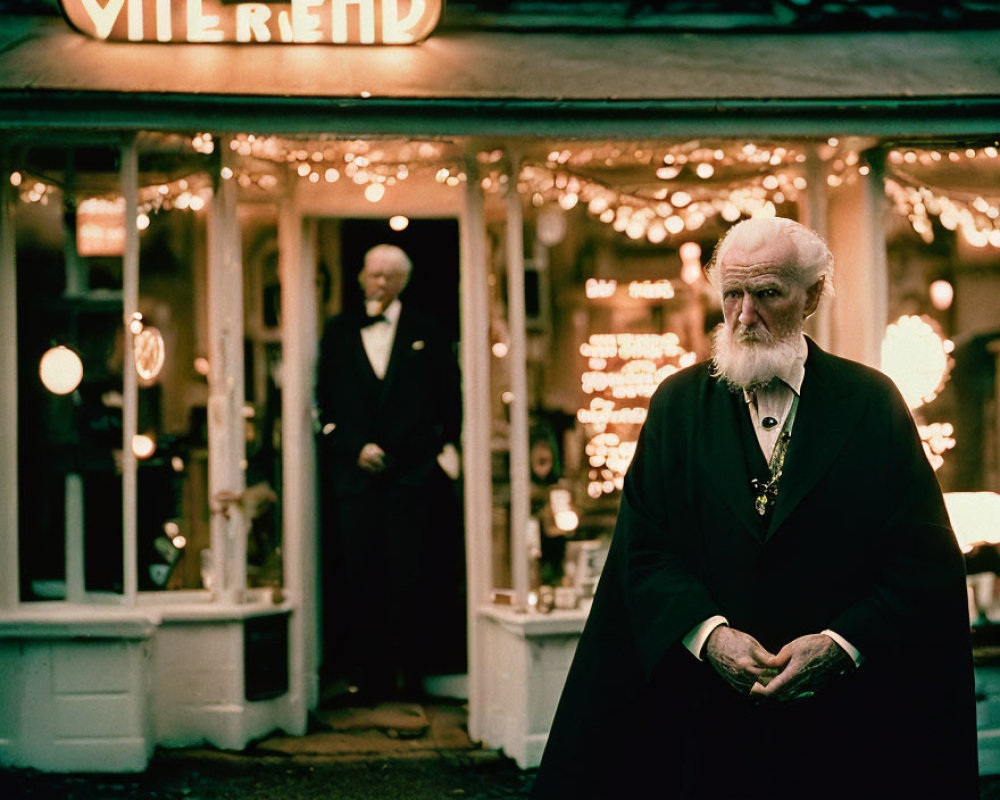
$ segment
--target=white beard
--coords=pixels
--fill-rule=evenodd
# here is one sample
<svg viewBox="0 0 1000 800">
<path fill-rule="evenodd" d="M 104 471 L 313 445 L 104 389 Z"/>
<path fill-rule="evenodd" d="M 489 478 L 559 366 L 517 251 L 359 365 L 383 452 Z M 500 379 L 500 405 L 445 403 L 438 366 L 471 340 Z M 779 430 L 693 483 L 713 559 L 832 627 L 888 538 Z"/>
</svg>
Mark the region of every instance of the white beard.
<svg viewBox="0 0 1000 800">
<path fill-rule="evenodd" d="M 798 355 L 801 341 L 801 331 L 797 330 L 778 337 L 764 331 L 748 329 L 739 324 L 737 331 L 722 323 L 712 334 L 712 374 L 718 376 L 733 390 L 753 390 L 764 386 L 786 371 Z"/>
</svg>

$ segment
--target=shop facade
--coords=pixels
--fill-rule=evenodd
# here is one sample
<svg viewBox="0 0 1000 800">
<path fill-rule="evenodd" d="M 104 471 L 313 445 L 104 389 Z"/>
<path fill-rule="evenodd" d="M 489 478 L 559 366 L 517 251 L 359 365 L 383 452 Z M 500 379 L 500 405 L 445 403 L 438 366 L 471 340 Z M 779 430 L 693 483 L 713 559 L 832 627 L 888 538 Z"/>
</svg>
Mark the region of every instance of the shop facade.
<svg viewBox="0 0 1000 800">
<path fill-rule="evenodd" d="M 155 747 L 201 743 L 237 750 L 274 729 L 302 735 L 322 693 L 322 493 L 312 389 L 322 319 L 350 302 L 353 274 L 343 246 L 355 220 L 386 221 L 384 237 L 449 220 L 458 278 L 427 279 L 427 297 L 451 297 L 463 380 L 462 505 L 464 536 L 469 731 L 487 747 L 501 747 L 523 767 L 537 764 L 611 530 L 620 483 L 649 393 L 664 376 L 706 355 L 715 309 L 700 269 L 725 226 L 755 213 L 794 216 L 826 236 L 837 260 L 836 300 L 809 331 L 822 347 L 881 366 L 889 322 L 927 443 L 946 488 L 981 522 L 1000 488 L 1000 418 L 996 417 L 1000 279 L 999 35 L 996 31 L 685 34 L 662 29 L 563 32 L 444 26 L 414 46 L 136 41 L 125 17 L 108 28 L 124 42 L 88 38 L 54 17 L 15 17 L 0 50 L 0 226 L 2 528 L 0 532 L 0 762 L 56 770 L 142 770 Z M 995 606 L 987 524 L 968 536 L 981 623 Z M 984 770 L 999 771 L 987 664 L 980 731 Z"/>
</svg>

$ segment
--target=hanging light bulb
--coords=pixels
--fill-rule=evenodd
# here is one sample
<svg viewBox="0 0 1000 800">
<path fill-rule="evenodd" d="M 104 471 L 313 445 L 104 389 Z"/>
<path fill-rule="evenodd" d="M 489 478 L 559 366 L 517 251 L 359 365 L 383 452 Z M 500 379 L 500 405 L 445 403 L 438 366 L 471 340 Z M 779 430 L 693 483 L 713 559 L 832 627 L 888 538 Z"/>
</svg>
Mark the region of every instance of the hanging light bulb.
<svg viewBox="0 0 1000 800">
<path fill-rule="evenodd" d="M 39 373 L 44 387 L 54 394 L 63 395 L 73 392 L 81 382 L 83 374 L 83 367 L 82 362 L 78 354 L 66 346 L 58 345 L 48 350 L 42 357 L 39 363 Z"/>
</svg>

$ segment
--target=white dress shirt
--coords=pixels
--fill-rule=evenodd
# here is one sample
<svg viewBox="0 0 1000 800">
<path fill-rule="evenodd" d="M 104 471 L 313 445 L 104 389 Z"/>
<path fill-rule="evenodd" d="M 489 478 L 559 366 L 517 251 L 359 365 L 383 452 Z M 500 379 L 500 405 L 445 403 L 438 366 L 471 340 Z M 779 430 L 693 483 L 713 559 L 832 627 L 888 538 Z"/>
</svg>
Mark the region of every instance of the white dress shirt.
<svg viewBox="0 0 1000 800">
<path fill-rule="evenodd" d="M 806 341 L 803 336 L 794 359 L 767 387 L 754 393 L 744 391 L 744 395 L 760 448 L 765 458 L 769 462 L 779 436 L 783 428 L 795 396 L 800 394 L 805 372 L 805 364 L 808 353 Z M 683 644 L 701 661 L 704 646 L 712 631 L 720 625 L 729 623 L 725 617 L 716 615 L 697 625 L 683 638 Z M 841 636 L 832 630 L 823 630 L 822 633 L 830 637 L 850 655 L 856 666 L 860 666 L 864 659 L 860 652 Z"/>
<path fill-rule="evenodd" d="M 369 361 L 377 377 L 381 380 L 385 376 L 390 358 L 401 309 L 401 302 L 398 298 L 393 300 L 382 314 L 386 319 L 374 323 L 362 328 L 361 333 L 362 342 Z"/>
</svg>

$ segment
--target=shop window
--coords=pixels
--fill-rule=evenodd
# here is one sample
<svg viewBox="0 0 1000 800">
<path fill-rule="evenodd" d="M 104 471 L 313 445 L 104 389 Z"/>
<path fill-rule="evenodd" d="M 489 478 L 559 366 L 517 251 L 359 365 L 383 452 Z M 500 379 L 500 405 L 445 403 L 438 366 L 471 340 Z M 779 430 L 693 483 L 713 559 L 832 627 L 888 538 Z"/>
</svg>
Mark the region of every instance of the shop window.
<svg viewBox="0 0 1000 800">
<path fill-rule="evenodd" d="M 20 593 L 23 600 L 82 600 L 85 595 L 119 594 L 123 591 L 121 451 L 123 394 L 121 260 L 97 252 L 92 256 L 81 255 L 76 243 L 78 198 L 50 182 L 35 179 L 35 175 L 101 169 L 116 160 L 110 148 L 91 148 L 73 154 L 51 148 L 33 153 L 26 182 L 17 214 L 17 303 Z"/>
<path fill-rule="evenodd" d="M 206 570 L 210 556 L 208 484 L 207 394 L 204 283 L 204 223 L 195 214 L 162 210 L 148 215 L 141 236 L 138 317 L 130 321 L 130 339 L 134 349 L 138 384 L 137 436 L 133 449 L 137 460 L 137 522 L 138 588 L 142 591 L 212 588 Z"/>
<path fill-rule="evenodd" d="M 118 145 L 12 148 L 17 285 L 19 585 L 21 601 L 117 602 L 128 593 L 212 589 L 219 567 L 212 555 L 212 517 L 227 501 L 209 502 L 209 385 L 208 232 L 215 168 L 205 137 L 139 136 L 138 160 L 138 280 L 131 289 L 125 267 L 125 202 L 122 195 L 122 148 Z M 280 586 L 282 576 L 280 514 L 280 305 L 275 222 L 271 211 L 264 223 L 248 221 L 242 238 L 253 236 L 244 271 L 246 287 L 244 359 L 233 371 L 246 377 L 244 412 L 247 491 L 239 499 L 248 522 L 247 586 Z M 124 430 L 135 419 L 130 457 L 123 453 Z M 135 292 L 134 310 L 126 308 L 129 291 Z M 134 568 L 125 562 L 134 553 Z"/>
</svg>

